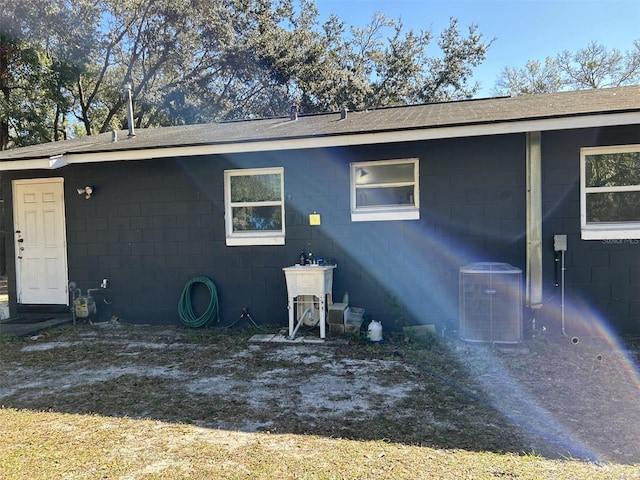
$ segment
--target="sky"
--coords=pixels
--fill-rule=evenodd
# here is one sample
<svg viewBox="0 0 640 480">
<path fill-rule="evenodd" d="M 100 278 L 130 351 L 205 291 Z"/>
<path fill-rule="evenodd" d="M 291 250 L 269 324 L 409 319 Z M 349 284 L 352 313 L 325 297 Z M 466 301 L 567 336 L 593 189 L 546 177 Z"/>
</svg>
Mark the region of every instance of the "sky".
<svg viewBox="0 0 640 480">
<path fill-rule="evenodd" d="M 448 26 L 450 17 L 456 17 L 459 21 L 460 32 L 466 32 L 469 24 L 475 24 L 486 39 L 495 39 L 488 51 L 486 61 L 474 70 L 474 80 L 480 82 L 481 89 L 477 97 L 490 97 L 500 72 L 505 66 L 522 68 L 528 60 L 543 60 L 548 56 L 553 57 L 565 50 L 573 52 L 586 47 L 592 41 L 611 49 L 616 48 L 623 52 L 632 50 L 634 40 L 640 40 L 640 0 L 315 0 L 321 23 L 333 12 L 349 26 L 366 27 L 375 12 L 383 13 L 389 18 L 402 20 L 405 30 L 430 30 L 435 37 Z M 438 44 L 434 42 L 434 55 Z"/>
</svg>

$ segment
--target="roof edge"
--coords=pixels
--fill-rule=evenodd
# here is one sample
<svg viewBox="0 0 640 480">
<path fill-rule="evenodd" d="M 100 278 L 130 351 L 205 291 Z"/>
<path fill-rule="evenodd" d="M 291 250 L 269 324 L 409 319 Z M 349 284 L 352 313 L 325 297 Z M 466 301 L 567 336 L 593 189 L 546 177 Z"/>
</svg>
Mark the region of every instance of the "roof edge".
<svg viewBox="0 0 640 480">
<path fill-rule="evenodd" d="M 423 128 L 388 130 L 372 132 L 287 138 L 168 147 L 75 153 L 70 151 L 64 153 L 64 162 L 52 162 L 50 157 L 38 157 L 23 159 L 0 161 L 0 171 L 9 171 L 43 169 L 49 170 L 68 164 L 76 164 L 117 161 L 148 160 L 163 158 L 258 152 L 267 151 L 342 147 L 386 143 L 396 143 L 453 138 L 487 136 L 543 131 L 576 129 L 624 125 L 640 125 L 640 111 L 630 110 L 621 112 L 548 117 L 543 119 L 514 120 L 499 122 L 479 122 L 475 124 L 463 124 Z"/>
</svg>

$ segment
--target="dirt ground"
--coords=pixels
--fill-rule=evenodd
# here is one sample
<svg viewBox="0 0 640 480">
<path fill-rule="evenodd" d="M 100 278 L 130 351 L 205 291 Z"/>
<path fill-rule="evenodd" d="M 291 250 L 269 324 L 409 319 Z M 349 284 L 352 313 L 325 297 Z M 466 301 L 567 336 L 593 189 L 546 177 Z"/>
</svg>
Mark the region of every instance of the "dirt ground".
<svg viewBox="0 0 640 480">
<path fill-rule="evenodd" d="M 380 344 L 353 337 L 335 337 L 322 344 L 263 343 L 250 341 L 255 331 L 192 330 L 181 327 L 135 327 L 112 322 L 59 329 L 19 340 L 0 339 L 0 405 L 4 407 L 184 422 L 204 427 L 249 432 L 296 433 L 367 440 L 372 439 L 442 448 L 534 454 L 552 458 L 574 458 L 640 464 L 640 385 L 638 377 L 638 343 L 615 346 L 601 339 L 535 338 L 516 346 L 469 344 L 450 338 L 404 339 L 401 335 L 387 336 Z"/>
</svg>

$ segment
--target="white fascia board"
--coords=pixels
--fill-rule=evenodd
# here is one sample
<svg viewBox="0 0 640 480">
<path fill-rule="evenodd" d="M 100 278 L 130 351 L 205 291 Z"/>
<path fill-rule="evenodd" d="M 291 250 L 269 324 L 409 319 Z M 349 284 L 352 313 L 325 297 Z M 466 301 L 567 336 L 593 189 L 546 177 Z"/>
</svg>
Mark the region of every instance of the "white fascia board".
<svg viewBox="0 0 640 480">
<path fill-rule="evenodd" d="M 16 171 L 23 170 L 46 169 L 50 169 L 49 162 L 49 158 L 41 158 L 39 159 L 32 159 L 10 160 L 0 161 L 0 171 Z"/>
<path fill-rule="evenodd" d="M 640 112 L 627 112 L 625 113 L 599 114 L 545 119 L 517 120 L 502 122 L 390 131 L 298 138 L 211 144 L 207 145 L 184 146 L 126 150 L 118 150 L 89 153 L 77 153 L 67 152 L 65 156 L 69 165 L 86 163 L 137 160 L 148 160 L 164 158 L 222 154 L 243 153 L 367 145 L 453 138 L 486 136 L 543 131 L 576 129 L 609 126 L 640 124 Z M 7 171 L 41 169 L 49 169 L 49 158 L 0 161 L 0 171 Z"/>
</svg>

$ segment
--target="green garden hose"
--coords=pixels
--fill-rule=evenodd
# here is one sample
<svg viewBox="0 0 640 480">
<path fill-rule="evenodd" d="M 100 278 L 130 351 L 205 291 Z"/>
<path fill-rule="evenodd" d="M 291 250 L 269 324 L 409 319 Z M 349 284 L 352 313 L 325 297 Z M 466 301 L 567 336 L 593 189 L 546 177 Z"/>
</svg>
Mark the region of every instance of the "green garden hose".
<svg viewBox="0 0 640 480">
<path fill-rule="evenodd" d="M 183 290 L 178 306 L 178 312 L 180 319 L 184 325 L 194 328 L 206 326 L 215 320 L 219 320 L 219 307 L 216 286 L 208 277 L 195 277 L 187 282 Z M 208 307 L 202 315 L 197 317 L 193 309 L 191 294 L 192 288 L 195 283 L 202 283 L 209 289 L 210 297 L 210 301 Z"/>
</svg>

